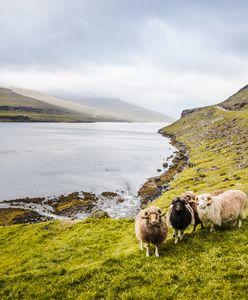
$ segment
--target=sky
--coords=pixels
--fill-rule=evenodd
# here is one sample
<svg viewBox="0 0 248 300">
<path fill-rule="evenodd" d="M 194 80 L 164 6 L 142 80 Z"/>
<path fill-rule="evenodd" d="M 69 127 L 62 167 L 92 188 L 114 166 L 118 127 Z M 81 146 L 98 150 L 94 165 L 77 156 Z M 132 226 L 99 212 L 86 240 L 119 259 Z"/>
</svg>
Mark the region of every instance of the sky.
<svg viewBox="0 0 248 300">
<path fill-rule="evenodd" d="M 161 0 L 22 0 L 0 0 L 0 86 L 10 87 L 14 86 L 39 90 L 61 96 L 69 94 L 78 97 L 105 97 L 117 98 L 176 117 L 180 116 L 180 112 L 184 109 L 214 104 L 225 99 L 248 83 L 248 1 L 227 1 L 217 0 L 213 1 L 185 0 L 171 1 Z"/>
</svg>

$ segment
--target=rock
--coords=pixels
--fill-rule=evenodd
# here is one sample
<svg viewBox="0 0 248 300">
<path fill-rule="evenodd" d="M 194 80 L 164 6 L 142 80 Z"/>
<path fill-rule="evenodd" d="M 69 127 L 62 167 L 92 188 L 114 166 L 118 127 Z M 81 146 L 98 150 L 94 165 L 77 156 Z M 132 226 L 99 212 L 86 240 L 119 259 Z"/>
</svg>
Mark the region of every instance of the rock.
<svg viewBox="0 0 248 300">
<path fill-rule="evenodd" d="M 229 181 L 230 179 L 226 177 L 227 178 L 224 178 L 223 182 Z"/>
<path fill-rule="evenodd" d="M 164 162 L 163 165 L 164 168 L 167 168 L 168 167 L 168 163 L 166 162 Z"/>
<path fill-rule="evenodd" d="M 107 192 L 103 192 L 102 191 L 101 196 L 108 198 L 112 198 L 118 196 L 118 194 L 114 192 L 113 192 L 105 191 Z"/>
<path fill-rule="evenodd" d="M 248 164 L 242 163 L 240 164 L 239 165 L 240 170 L 241 169 L 248 168 Z"/>
<path fill-rule="evenodd" d="M 103 210 L 98 209 L 94 211 L 90 214 L 90 216 L 88 217 L 98 219 L 106 218 L 110 218 L 109 214 L 105 211 Z"/>
<path fill-rule="evenodd" d="M 220 168 L 216 166 L 212 166 L 211 169 L 213 171 L 218 170 Z"/>
<path fill-rule="evenodd" d="M 192 163 L 188 163 L 188 166 L 191 168 L 195 166 L 196 165 Z"/>
<path fill-rule="evenodd" d="M 161 169 L 157 169 L 157 172 L 161 172 L 162 170 Z"/>
</svg>

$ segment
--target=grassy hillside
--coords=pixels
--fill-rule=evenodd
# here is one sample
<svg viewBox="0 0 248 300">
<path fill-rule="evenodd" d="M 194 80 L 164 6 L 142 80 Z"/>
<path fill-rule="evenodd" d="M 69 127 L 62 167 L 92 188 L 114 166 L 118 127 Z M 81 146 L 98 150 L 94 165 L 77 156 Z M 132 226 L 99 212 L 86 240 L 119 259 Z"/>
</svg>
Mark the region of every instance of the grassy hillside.
<svg viewBox="0 0 248 300">
<path fill-rule="evenodd" d="M 236 93 L 223 102 L 222 101 L 219 105 L 224 108 L 228 110 L 247 110 L 248 108 L 248 85 L 247 85 L 241 89 Z"/>
<path fill-rule="evenodd" d="M 156 202 L 164 208 L 167 207 L 169 201 L 175 196 L 189 189 L 199 192 L 206 191 L 233 189 L 240 189 L 248 193 L 248 183 L 247 179 L 248 175 L 248 110 L 238 111 L 224 111 L 216 107 L 209 107 L 188 115 L 168 127 L 163 129 L 165 133 L 175 135 L 177 140 L 187 145 L 190 158 L 190 166 L 177 176 L 170 185 L 170 190 L 162 195 Z"/>
<path fill-rule="evenodd" d="M 90 121 L 94 120 L 88 116 L 81 114 L 76 113 L 69 110 L 65 109 L 28 97 L 23 96 L 16 93 L 9 89 L 0 88 L 0 121 L 13 121 L 46 122 L 67 122 Z"/>
<path fill-rule="evenodd" d="M 248 221 L 245 220 L 241 229 L 231 227 L 221 228 L 210 234 L 207 230 L 198 230 L 193 234 L 189 228 L 182 242 L 174 244 L 171 231 L 166 243 L 161 246 L 159 258 L 152 257 L 146 258 L 145 253 L 140 251 L 134 235 L 134 220 L 88 219 L 80 222 L 47 222 L 31 225 L 16 225 L 0 228 L 0 299 L 171 299 L 247 299 L 248 287 Z M 241 189 L 248 192 L 248 112 L 245 108 L 241 111 L 227 112 L 215 107 L 208 107 L 188 115 L 163 130 L 168 134 L 174 134 L 176 139 L 186 145 L 190 155 L 190 163 L 170 184 L 170 189 L 154 202 L 165 210 L 174 197 L 189 189 L 198 192 L 226 189 Z"/>
<path fill-rule="evenodd" d="M 198 232 L 194 235 L 187 234 L 180 245 L 175 245 L 170 234 L 168 242 L 162 245 L 159 258 L 152 257 L 146 258 L 145 253 L 141 253 L 139 249 L 133 233 L 133 220 L 89 220 L 78 222 L 49 222 L 32 225 L 15 225 L 0 229 L 0 252 L 1 256 L 0 283 L 0 299 L 154 299 L 246 299 L 248 290 L 248 263 L 247 238 L 248 226 L 247 221 L 241 230 L 234 229 L 217 231 L 210 235 L 207 231 Z"/>
</svg>

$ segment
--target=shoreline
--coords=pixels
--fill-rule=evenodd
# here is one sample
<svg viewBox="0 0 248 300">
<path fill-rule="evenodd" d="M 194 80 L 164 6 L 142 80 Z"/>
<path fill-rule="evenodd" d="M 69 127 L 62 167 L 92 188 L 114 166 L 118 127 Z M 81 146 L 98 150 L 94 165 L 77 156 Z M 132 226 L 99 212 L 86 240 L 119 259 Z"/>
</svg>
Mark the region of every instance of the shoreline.
<svg viewBox="0 0 248 300">
<path fill-rule="evenodd" d="M 0 203 L 0 226 L 5 226 L 13 224 L 34 223 L 56 219 L 78 220 L 88 217 L 103 217 L 122 218 L 122 216 L 113 216 L 105 210 L 109 202 L 114 203 L 115 207 L 121 209 L 120 207 L 129 195 L 119 194 L 115 192 L 106 191 L 98 195 L 88 192 L 73 192 L 66 195 L 62 195 L 51 197 L 28 197 L 10 200 L 6 200 Z M 164 172 L 157 176 L 149 178 L 145 181 L 137 191 L 137 195 L 132 197 L 136 204 L 134 207 L 135 212 L 144 207 L 149 203 L 153 201 L 160 196 L 164 192 L 170 189 L 170 183 L 178 173 L 180 173 L 188 163 L 189 158 L 186 146 L 176 140 L 175 136 L 171 134 L 166 134 L 159 128 L 158 133 L 170 140 L 170 144 L 177 150 L 167 157 L 162 167 L 169 166 Z M 168 164 L 171 158 L 171 165 Z"/>
<path fill-rule="evenodd" d="M 147 180 L 138 191 L 138 195 L 141 200 L 141 208 L 143 208 L 149 203 L 161 196 L 163 192 L 170 190 L 170 183 L 175 177 L 178 173 L 182 172 L 184 168 L 188 165 L 189 157 L 188 151 L 186 146 L 182 143 L 176 140 L 175 134 L 169 134 L 162 131 L 162 129 L 159 129 L 158 133 L 165 137 L 170 139 L 170 144 L 177 149 L 173 158 L 172 163 L 169 167 L 165 172 L 158 176 L 152 177 Z"/>
</svg>

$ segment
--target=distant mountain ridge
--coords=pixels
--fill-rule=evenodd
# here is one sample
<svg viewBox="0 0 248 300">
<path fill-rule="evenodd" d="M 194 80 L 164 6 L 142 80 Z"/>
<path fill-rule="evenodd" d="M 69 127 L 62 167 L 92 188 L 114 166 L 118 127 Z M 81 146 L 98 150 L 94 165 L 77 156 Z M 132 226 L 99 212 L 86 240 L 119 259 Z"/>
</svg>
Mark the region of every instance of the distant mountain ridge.
<svg viewBox="0 0 248 300">
<path fill-rule="evenodd" d="M 119 116 L 122 119 L 127 119 L 131 121 L 141 121 L 147 122 L 145 121 L 156 122 L 170 122 L 174 121 L 174 119 L 164 114 L 157 112 L 153 111 L 149 109 L 126 102 L 120 99 L 114 98 L 88 98 L 77 96 L 66 96 L 66 99 L 69 99 L 86 106 L 92 107 L 93 108 L 99 110 L 105 114 L 110 114 L 115 116 Z"/>
<path fill-rule="evenodd" d="M 4 88 L 0 88 L 0 121 L 10 121 L 63 122 L 164 122 L 169 123 L 173 121 L 173 119 L 165 115 L 137 106 L 128 103 L 118 99 L 97 98 L 91 99 L 85 99 L 79 103 L 74 101 L 70 101 L 57 97 L 52 96 L 45 93 L 29 89 L 15 88 L 8 89 Z"/>
</svg>

